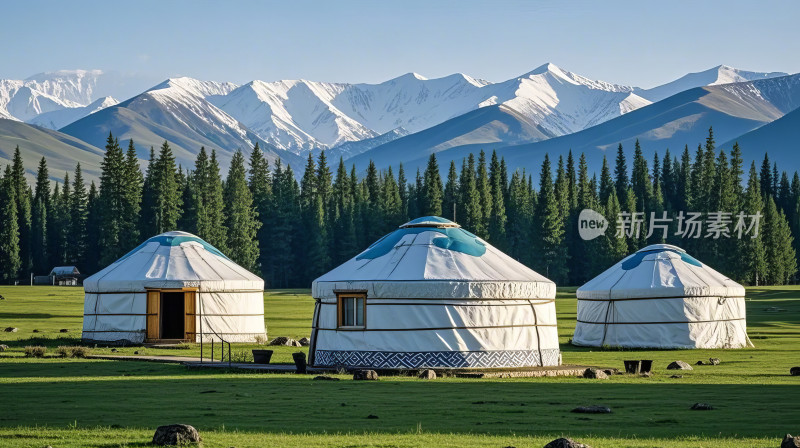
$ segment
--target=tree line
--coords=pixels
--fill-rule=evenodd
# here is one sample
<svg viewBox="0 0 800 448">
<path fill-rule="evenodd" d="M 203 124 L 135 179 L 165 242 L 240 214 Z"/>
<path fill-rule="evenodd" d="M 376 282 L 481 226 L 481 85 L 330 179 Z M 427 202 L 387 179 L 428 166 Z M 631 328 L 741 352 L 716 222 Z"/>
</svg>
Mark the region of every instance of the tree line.
<svg viewBox="0 0 800 448">
<path fill-rule="evenodd" d="M 155 234 L 178 229 L 198 235 L 246 268 L 264 277 L 268 287 L 307 287 L 313 279 L 349 259 L 399 225 L 418 216 L 435 215 L 452 219 L 473 233 L 559 284 L 580 285 L 639 248 L 656 243 L 676 244 L 731 278 L 749 284 L 783 284 L 797 281 L 797 234 L 800 230 L 800 177 L 796 171 L 791 179 L 765 156 L 760 173 L 752 163 L 745 180 L 742 152 L 736 144 L 729 153 L 716 149 L 712 128 L 704 144 L 699 145 L 693 157 L 687 145 L 679 157 L 666 151 L 662 159 L 656 154 L 649 165 L 637 140 L 630 167 L 623 147 L 619 144 L 613 169 L 604 157 L 599 177 L 589 173 L 585 155 L 561 157 L 554 164 L 546 154 L 535 186 L 532 175 L 523 169 L 510 173 L 503 158 L 482 151 L 450 164 L 444 182 L 434 153 L 425 168 L 409 179 L 402 165 L 380 170 L 371 162 L 363 176 L 340 160 L 334 171 L 323 151 L 316 159 L 310 153 L 299 183 L 291 166 L 271 166 L 257 144 L 246 161 L 243 152 L 236 151 L 224 181 L 215 152 L 201 148 L 191 170 L 178 166 L 167 141 L 156 153 L 152 147 L 146 169 L 142 173 L 132 140 L 124 151 L 115 137 L 108 136 L 99 185 L 85 183 L 78 164 L 72 177 L 51 187 L 46 159 L 42 157 L 33 189 L 26 183 L 19 147 L 0 179 L 0 274 L 5 282 L 27 277 L 29 273 L 46 274 L 53 265 L 75 265 L 84 273 L 96 272 Z M 658 220 L 692 212 L 706 218 L 726 212 L 727 234 L 687 233 L 684 220 Z M 578 215 L 585 208 L 603 214 L 610 228 L 603 235 L 587 241 L 579 236 Z M 640 233 L 625 231 L 623 220 L 639 217 Z M 749 227 L 736 236 L 737 214 L 749 216 Z M 647 232 L 659 222 L 664 231 Z"/>
</svg>

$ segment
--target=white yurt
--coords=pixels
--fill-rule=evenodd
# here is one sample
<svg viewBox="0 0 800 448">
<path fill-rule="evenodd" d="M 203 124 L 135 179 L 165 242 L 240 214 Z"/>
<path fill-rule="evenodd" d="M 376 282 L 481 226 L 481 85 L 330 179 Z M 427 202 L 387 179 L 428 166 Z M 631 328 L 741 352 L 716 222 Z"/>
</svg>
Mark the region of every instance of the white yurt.
<svg viewBox="0 0 800 448">
<path fill-rule="evenodd" d="M 142 343 L 168 340 L 205 341 L 251 342 L 258 336 L 265 337 L 263 298 L 264 281 L 232 261 L 211 245 L 191 233 L 173 231 L 154 236 L 104 269 L 84 280 L 85 298 L 83 332 L 82 339 L 92 341 Z"/>
<path fill-rule="evenodd" d="M 412 221 L 380 239 L 363 252 L 312 282 L 312 294 L 316 301 L 309 364 L 318 367 L 375 368 L 380 369 L 432 368 L 516 368 L 560 365 L 560 358 L 554 300 L 557 288 L 553 282 L 526 267 L 451 221 L 438 217 L 422 217 Z"/>
<path fill-rule="evenodd" d="M 752 346 L 746 332 L 745 293 L 744 287 L 690 256 L 681 248 L 664 243 L 648 246 L 625 258 L 578 289 L 577 322 L 572 344 L 582 346 L 605 346 L 629 348 L 737 348 Z"/>
</svg>

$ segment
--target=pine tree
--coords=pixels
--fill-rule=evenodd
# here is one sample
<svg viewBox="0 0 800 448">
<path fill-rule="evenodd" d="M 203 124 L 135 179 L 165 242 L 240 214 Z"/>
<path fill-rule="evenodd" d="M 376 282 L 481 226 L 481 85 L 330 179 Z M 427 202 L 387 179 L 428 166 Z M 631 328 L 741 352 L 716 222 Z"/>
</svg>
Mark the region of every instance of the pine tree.
<svg viewBox="0 0 800 448">
<path fill-rule="evenodd" d="M 636 207 L 638 211 L 643 211 L 647 215 L 649 211 L 648 206 L 650 202 L 652 194 L 652 184 L 647 163 L 640 145 L 638 139 L 635 141 L 635 147 L 631 180 L 631 187 L 637 199 Z"/>
<path fill-rule="evenodd" d="M 506 235 L 506 228 L 507 220 L 504 194 L 505 186 L 504 188 L 505 181 L 502 177 L 502 169 L 495 150 L 493 151 L 491 159 L 489 174 L 489 179 L 491 186 L 491 208 L 488 231 L 490 242 L 501 250 L 507 250 Z M 455 165 L 451 164 L 453 178 L 455 178 Z"/>
<path fill-rule="evenodd" d="M 129 251 L 140 244 L 140 234 L 138 224 L 142 209 L 141 205 L 143 182 L 143 177 L 139 166 L 139 162 L 132 138 L 129 143 L 123 166 L 122 214 L 122 232 L 120 240 L 125 252 Z"/>
<path fill-rule="evenodd" d="M 401 200 L 401 221 L 406 222 L 409 218 L 409 198 L 408 183 L 402 163 L 400 163 L 398 171 L 398 180 L 399 192 Z"/>
<path fill-rule="evenodd" d="M 623 150 L 622 144 L 620 143 L 617 150 L 616 162 L 614 174 L 615 176 L 615 184 L 618 200 L 622 203 L 627 203 L 627 198 L 626 196 L 629 184 L 628 171 L 626 159 Z"/>
<path fill-rule="evenodd" d="M 773 195 L 772 188 L 773 183 L 772 178 L 772 174 L 770 161 L 767 153 L 765 151 L 764 159 L 762 163 L 761 169 L 760 180 L 760 187 L 762 195 L 766 198 Z"/>
<path fill-rule="evenodd" d="M 533 205 L 531 201 L 531 195 L 524 176 L 521 172 L 516 171 L 512 176 L 509 186 L 507 233 L 509 255 L 515 259 L 525 264 L 530 264 L 532 251 L 527 247 L 531 242 L 531 236 L 533 212 Z"/>
<path fill-rule="evenodd" d="M 59 252 L 61 246 L 62 232 L 62 219 L 63 211 L 61 197 L 60 186 L 57 181 L 51 194 L 49 205 L 47 212 L 48 217 L 47 238 L 47 250 L 48 258 L 46 271 L 49 272 L 50 268 L 61 264 Z"/>
<path fill-rule="evenodd" d="M 227 233 L 227 254 L 231 260 L 251 271 L 256 271 L 259 249 L 257 232 L 261 225 L 258 219 L 258 214 L 253 205 L 253 197 L 247 183 L 244 156 L 238 149 L 234 154 L 225 184 L 224 198 Z"/>
<path fill-rule="evenodd" d="M 199 216 L 203 219 L 198 221 L 198 235 L 214 246 L 223 251 L 227 251 L 227 237 L 228 229 L 225 224 L 226 218 L 223 185 L 220 166 L 216 155 L 216 151 L 212 149 L 211 155 L 202 176 L 198 176 L 196 180 L 200 182 L 204 178 L 202 185 L 195 188 L 201 192 L 202 202 L 202 212 Z"/>
<path fill-rule="evenodd" d="M 69 239 L 69 263 L 78 267 L 80 272 L 86 272 L 88 258 L 92 256 L 88 251 L 88 242 L 87 223 L 88 215 L 86 186 L 83 179 L 80 162 L 76 166 L 73 182 L 72 192 L 69 201 Z"/>
<path fill-rule="evenodd" d="M 101 249 L 99 267 L 107 266 L 122 256 L 128 248 L 125 242 L 127 238 L 123 233 L 127 227 L 125 211 L 126 188 L 125 183 L 125 159 L 122 150 L 113 135 L 109 134 L 107 141 L 105 154 L 101 167 L 100 183 L 98 200 L 99 214 L 99 224 L 100 234 L 99 245 Z M 51 256 L 56 256 L 55 252 L 51 252 Z M 55 217 L 54 212 L 49 215 Z"/>
<path fill-rule="evenodd" d="M 155 235 L 169 231 L 176 230 L 182 207 L 182 197 L 175 158 L 169 145 L 165 140 L 162 146 L 152 168 L 151 188 L 152 202 L 146 205 L 142 211 L 145 221 L 143 228 L 146 235 Z"/>
<path fill-rule="evenodd" d="M 462 208 L 459 212 L 462 222 L 462 227 L 477 235 L 479 234 L 483 221 L 480 192 L 478 191 L 475 170 L 475 160 L 474 155 L 470 153 L 465 164 L 462 165 L 462 170 L 460 174 L 459 184 L 461 189 L 460 197 L 463 204 Z"/>
<path fill-rule="evenodd" d="M 744 173 L 743 168 L 743 163 L 742 153 L 738 143 L 738 142 L 733 145 L 730 156 L 730 169 L 729 171 L 735 197 L 738 198 L 738 202 L 741 203 L 741 199 L 744 194 L 742 183 Z"/>
<path fill-rule="evenodd" d="M 749 234 L 742 234 L 736 245 L 737 258 L 741 261 L 736 265 L 740 270 L 737 277 L 744 281 L 754 285 L 764 284 L 767 271 L 767 256 L 763 242 L 764 226 L 764 219 L 760 219 L 758 230 L 754 227 Z M 756 170 L 755 163 L 751 163 L 747 188 L 743 204 L 743 213 L 750 216 L 763 215 L 763 200 L 760 188 L 760 180 Z"/>
<path fill-rule="evenodd" d="M 283 288 L 290 286 L 294 272 L 293 267 L 295 263 L 294 253 L 292 249 L 295 241 L 295 230 L 294 226 L 298 218 L 298 197 L 299 189 L 290 165 L 284 170 L 279 159 L 272 178 L 273 185 L 272 187 L 274 204 L 272 226 L 272 250 L 269 254 L 273 268 L 272 275 L 268 282 L 272 287 Z"/>
<path fill-rule="evenodd" d="M 272 211 L 272 184 L 268 161 L 264 156 L 257 142 L 250 156 L 250 163 L 248 184 L 253 200 L 253 205 L 258 216 L 259 226 L 257 233 L 259 251 L 257 261 L 257 265 L 263 279 L 269 278 L 272 269 L 267 254 L 271 249 L 271 219 L 270 215 Z"/>
<path fill-rule="evenodd" d="M 691 179 L 692 166 L 688 145 L 686 145 L 682 154 L 681 159 L 680 166 L 676 168 L 676 174 L 677 180 L 676 185 L 675 210 L 688 212 L 690 205 L 693 201 L 693 187 Z"/>
<path fill-rule="evenodd" d="M 595 252 L 590 250 L 597 247 L 597 240 L 586 241 L 576 236 L 578 229 L 576 223 L 578 218 L 577 213 L 572 213 L 571 221 L 572 223 L 571 227 L 572 237 L 568 239 L 569 243 L 569 257 L 572 262 L 569 266 L 569 276 L 571 284 L 583 284 L 591 278 L 593 273 L 592 258 L 584 255 Z M 585 155 L 582 153 L 579 160 L 578 177 L 576 184 L 576 200 L 575 209 L 580 210 L 589 209 L 596 210 L 599 208 L 595 201 L 588 175 L 588 167 Z"/>
<path fill-rule="evenodd" d="M 58 209 L 54 217 L 57 230 L 56 239 L 56 253 L 58 265 L 64 265 L 70 262 L 71 256 L 70 252 L 71 248 L 69 231 L 71 219 L 70 218 L 70 205 L 72 202 L 72 192 L 69 174 L 65 172 L 64 179 L 64 183 L 61 194 L 61 201 L 57 202 Z"/>
<path fill-rule="evenodd" d="M 427 216 L 442 216 L 442 208 L 443 188 L 435 153 L 432 153 L 429 158 L 427 166 L 424 175 L 423 214 Z"/>
<path fill-rule="evenodd" d="M 479 195 L 482 213 L 482 219 L 480 225 L 476 230 L 475 234 L 480 237 L 489 240 L 489 227 L 492 214 L 492 195 L 491 186 L 487 170 L 486 157 L 485 153 L 482 149 L 479 154 L 476 177 L 476 186 Z"/>
<path fill-rule="evenodd" d="M 95 272 L 99 269 L 98 260 L 95 255 L 101 253 L 99 244 L 101 231 L 100 226 L 100 216 L 98 196 L 98 190 L 93 180 L 90 185 L 87 197 L 87 221 L 86 225 L 87 231 L 87 254 L 92 254 L 85 259 L 86 272 L 91 273 Z"/>
<path fill-rule="evenodd" d="M 354 192 L 345 165 L 341 157 L 333 187 L 333 196 L 336 210 L 332 238 L 333 247 L 331 252 L 332 264 L 338 265 L 344 262 L 355 254 L 358 248 L 356 235 L 355 202 Z M 401 190 L 397 191 L 401 204 L 399 213 L 403 214 Z M 405 222 L 406 216 L 400 216 L 399 221 Z"/>
<path fill-rule="evenodd" d="M 393 172 L 390 166 L 386 173 L 382 187 L 381 202 L 380 200 L 381 213 L 384 217 L 384 233 L 388 233 L 404 222 L 401 215 L 401 202 L 398 185 L 395 180 Z"/>
<path fill-rule="evenodd" d="M 766 199 L 764 218 L 763 240 L 767 263 L 767 267 L 765 280 L 768 284 L 781 285 L 785 284 L 793 278 L 797 270 L 796 254 L 792 246 L 793 240 L 788 223 L 783 212 L 778 209 L 772 196 Z"/>
<path fill-rule="evenodd" d="M 19 147 L 17 145 L 12 160 L 10 184 L 14 191 L 14 197 L 16 202 L 19 238 L 19 252 L 20 264 L 18 273 L 20 277 L 28 276 L 32 266 L 32 252 L 31 229 L 32 225 L 31 194 L 30 189 L 25 179 L 25 170 Z"/>
<path fill-rule="evenodd" d="M 444 189 L 443 205 L 442 206 L 443 216 L 453 221 L 456 221 L 456 207 L 460 200 L 459 195 L 458 175 L 457 172 L 455 162 L 451 160 L 447 180 Z"/>
<path fill-rule="evenodd" d="M 42 157 L 38 166 L 36 183 L 33 202 L 32 213 L 31 238 L 31 250 L 33 269 L 35 273 L 42 275 L 46 274 L 50 269 L 48 256 L 47 252 L 48 212 L 50 205 L 50 182 L 46 159 Z"/>
<path fill-rule="evenodd" d="M 608 199 L 612 194 L 616 195 L 617 193 L 616 187 L 614 181 L 611 176 L 606 157 L 604 155 L 602 166 L 600 179 L 599 194 L 599 199 L 602 204 L 605 204 L 608 200 Z"/>
<path fill-rule="evenodd" d="M 16 191 L 13 174 L 10 166 L 6 165 L 4 173 L 0 181 L 0 277 L 5 283 L 9 283 L 16 279 L 22 262 L 20 258 L 19 233 L 19 222 L 17 214 L 17 201 L 15 197 Z"/>
<path fill-rule="evenodd" d="M 559 204 L 553 187 L 550 163 L 548 155 L 545 156 L 540 175 L 540 186 L 537 210 L 535 214 L 536 220 L 534 230 L 535 243 L 538 247 L 537 258 L 534 262 L 540 273 L 558 283 L 566 280 L 567 272 L 567 255 L 564 243 L 562 212 L 559 208 Z"/>
</svg>

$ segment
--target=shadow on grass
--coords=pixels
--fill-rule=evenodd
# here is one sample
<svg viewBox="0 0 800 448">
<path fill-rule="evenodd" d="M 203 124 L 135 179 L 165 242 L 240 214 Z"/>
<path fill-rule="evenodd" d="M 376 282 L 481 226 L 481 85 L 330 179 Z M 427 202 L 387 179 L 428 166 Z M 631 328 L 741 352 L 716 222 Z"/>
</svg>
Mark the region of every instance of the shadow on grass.
<svg viewBox="0 0 800 448">
<path fill-rule="evenodd" d="M 181 367 L 128 363 L 102 365 L 74 362 L 25 365 L 27 377 L 50 376 L 56 370 L 65 380 L 0 383 L 0 394 L 7 403 L 14 403 L 14 411 L 0 417 L 0 427 L 11 428 L 24 425 L 87 426 L 154 428 L 166 422 L 182 421 L 201 429 L 224 426 L 229 430 L 276 433 L 399 432 L 420 429 L 429 432 L 456 433 L 540 435 L 569 430 L 571 434 L 616 437 L 665 437 L 729 435 L 733 437 L 761 437 L 767 434 L 778 434 L 796 424 L 795 415 L 774 404 L 798 399 L 796 385 L 729 385 L 580 382 L 575 383 L 500 381 L 437 381 L 393 380 L 373 382 L 341 381 L 313 381 L 310 376 L 275 376 L 188 374 Z M 596 404 L 612 407 L 613 414 L 591 415 L 571 413 L 573 407 Z M 696 402 L 712 403 L 714 411 L 693 411 L 689 409 Z M 82 379 L 90 375 L 99 379 Z M 177 378 L 162 377 L 179 374 Z"/>
<path fill-rule="evenodd" d="M 44 337 L 34 337 L 3 341 L 5 344 L 13 348 L 18 348 L 30 346 L 43 346 L 49 348 L 56 348 L 60 346 L 79 346 L 77 345 L 91 346 L 87 344 L 82 344 L 80 337 L 66 337 L 61 336 L 52 338 Z"/>
</svg>

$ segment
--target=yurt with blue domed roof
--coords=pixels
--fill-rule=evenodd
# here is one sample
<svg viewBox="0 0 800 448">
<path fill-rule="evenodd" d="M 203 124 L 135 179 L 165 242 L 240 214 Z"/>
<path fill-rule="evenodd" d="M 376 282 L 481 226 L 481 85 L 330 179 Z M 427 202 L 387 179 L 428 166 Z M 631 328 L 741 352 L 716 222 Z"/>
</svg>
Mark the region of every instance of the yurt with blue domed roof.
<svg viewBox="0 0 800 448">
<path fill-rule="evenodd" d="M 518 262 L 453 222 L 439 217 L 422 217 L 409 222 L 379 240 L 357 256 L 315 280 L 311 289 L 316 302 L 308 363 L 316 367 L 369 368 L 375 369 L 456 368 L 517 368 L 560 365 L 560 361 L 555 304 L 556 284 Z"/>
<path fill-rule="evenodd" d="M 739 348 L 752 346 L 746 332 L 745 291 L 744 287 L 692 257 L 679 247 L 665 244 L 648 246 L 625 258 L 578 289 L 577 321 L 572 344 L 582 346 L 636 348 Z"/>
<path fill-rule="evenodd" d="M 85 298 L 83 330 L 82 337 L 86 341 L 135 343 L 165 341 L 205 341 L 252 342 L 258 337 L 265 337 L 263 298 L 264 283 L 262 279 L 232 261 L 221 252 L 197 236 L 184 232 L 173 231 L 154 236 L 104 269 L 84 280 Z"/>
</svg>

